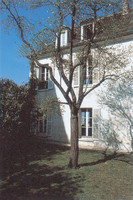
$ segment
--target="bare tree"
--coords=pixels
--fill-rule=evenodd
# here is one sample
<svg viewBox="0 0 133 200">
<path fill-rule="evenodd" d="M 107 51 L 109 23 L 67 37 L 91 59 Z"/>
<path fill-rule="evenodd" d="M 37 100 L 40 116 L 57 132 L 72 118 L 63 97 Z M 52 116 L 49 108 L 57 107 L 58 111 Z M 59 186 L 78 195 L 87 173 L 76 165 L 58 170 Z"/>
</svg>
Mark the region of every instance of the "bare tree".
<svg viewBox="0 0 133 200">
<path fill-rule="evenodd" d="M 117 39 L 121 37 L 123 32 L 127 29 L 125 25 L 130 22 L 130 14 L 121 12 L 117 13 L 122 7 L 122 1 L 117 0 L 113 1 L 109 0 L 98 0 L 100 1 L 92 0 L 74 0 L 70 1 L 64 0 L 57 0 L 53 1 L 49 0 L 37 0 L 35 1 L 31 0 L 27 1 L 23 0 L 19 1 L 11 0 L 1 0 L 1 9 L 6 17 L 8 18 L 7 22 L 16 28 L 23 43 L 23 47 L 22 54 L 33 60 L 36 66 L 44 66 L 39 60 L 40 56 L 51 52 L 51 57 L 55 63 L 58 71 L 66 86 L 65 89 L 54 75 L 52 66 L 45 66 L 49 71 L 52 80 L 61 92 L 69 105 L 71 112 L 71 148 L 69 166 L 73 168 L 78 168 L 78 116 L 79 110 L 84 98 L 91 92 L 101 85 L 105 81 L 110 79 L 115 80 L 119 79 L 125 73 L 124 69 L 127 63 L 125 61 L 126 59 L 121 52 L 116 52 L 113 47 L 107 45 L 114 43 Z M 22 9 L 24 10 L 25 7 L 29 11 L 40 12 L 44 13 L 47 9 L 50 11 L 48 23 L 45 15 L 41 15 L 41 21 L 36 16 L 37 23 L 29 21 L 25 17 L 27 13 L 26 10 L 23 16 L 20 15 Z M 67 49 L 67 54 L 69 54 L 66 60 L 65 53 L 65 49 L 61 45 L 61 34 L 65 27 L 70 33 L 70 40 Z M 79 28 L 80 22 L 86 20 L 87 25 L 86 30 L 87 35 L 83 40 L 79 37 L 80 32 Z M 78 96 L 72 86 L 78 69 L 80 72 L 80 78 L 78 90 Z M 91 79 L 91 78 L 95 79 L 95 74 L 99 71 L 99 78 L 93 83 L 91 88 L 88 87 L 88 82 L 86 78 Z M 85 74 L 87 69 L 89 71 L 89 75 Z M 50 42 L 56 40 L 56 44 Z M 74 55 L 76 56 L 74 60 Z"/>
</svg>

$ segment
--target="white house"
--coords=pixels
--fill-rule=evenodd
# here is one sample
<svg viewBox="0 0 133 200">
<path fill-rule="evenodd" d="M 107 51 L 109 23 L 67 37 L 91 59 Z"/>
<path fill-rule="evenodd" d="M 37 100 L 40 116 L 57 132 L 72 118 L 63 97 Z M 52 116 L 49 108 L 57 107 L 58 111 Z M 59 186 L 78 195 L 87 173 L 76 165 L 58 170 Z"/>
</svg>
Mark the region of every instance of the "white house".
<svg viewBox="0 0 133 200">
<path fill-rule="evenodd" d="M 48 138 L 46 139 L 56 142 L 69 144 L 70 142 L 71 127 L 70 126 L 70 108 L 61 92 L 57 86 L 51 81 L 49 71 L 46 66 L 51 66 L 54 72 L 54 76 L 65 90 L 66 85 L 61 77 L 55 62 L 52 55 L 51 50 L 44 53 L 43 51 L 38 58 L 40 63 L 45 64 L 41 67 L 35 66 L 36 77 L 40 80 L 37 89 L 37 100 L 43 99 L 48 96 L 52 96 L 57 97 L 60 103 L 60 114 L 56 113 L 46 118 L 38 120 L 37 126 L 35 130 L 35 134 L 43 137 L 43 136 Z M 102 82 L 102 84 L 87 95 L 85 97 L 81 105 L 79 113 L 79 146 L 87 148 L 96 149 L 106 148 L 107 143 L 102 135 L 101 126 L 104 120 L 111 120 L 115 122 L 115 119 L 109 111 L 108 107 L 105 107 L 99 103 L 99 97 L 102 92 L 106 91 L 108 81 Z M 126 67 L 129 69 L 133 67 L 133 53 L 131 47 L 133 47 L 133 26 L 132 9 L 127 13 L 122 13 L 117 15 L 125 15 L 130 16 L 130 20 L 126 26 L 120 30 L 120 34 L 117 38 L 117 42 L 113 43 L 111 39 L 107 40 L 110 42 L 106 46 L 110 51 L 114 51 L 119 54 L 121 50 L 121 56 L 125 57 L 123 51 L 128 55 L 128 62 Z M 86 70 L 86 78 L 84 82 L 84 90 L 91 89 L 94 85 L 100 81 L 100 76 L 102 76 L 98 67 L 92 73 L 91 66 L 92 64 L 94 66 L 98 60 L 98 66 L 103 65 L 104 60 L 107 62 L 108 58 L 105 60 L 102 53 L 99 55 L 96 47 L 93 47 L 91 51 L 91 56 L 89 56 L 88 62 Z M 92 19 L 82 22 L 80 28 L 80 35 L 75 40 L 73 56 L 73 61 L 76 65 L 77 59 L 77 54 L 79 54 L 81 46 L 83 45 L 84 41 L 88 40 L 91 36 L 93 27 L 93 21 Z M 115 129 L 117 133 L 118 137 L 118 141 L 120 142 L 119 150 L 126 151 L 132 151 L 131 136 L 129 133 L 128 127 L 125 119 L 125 125 L 122 127 L 121 123 L 117 123 Z M 60 44 L 63 52 L 63 58 L 68 59 L 69 57 L 69 47 L 70 37 L 69 30 L 65 26 L 63 31 L 62 29 L 60 40 Z M 73 88 L 77 96 L 79 91 L 79 86 L 81 75 L 81 71 L 79 66 L 75 70 L 73 80 Z M 104 37 L 101 33 L 102 37 L 95 38 L 98 44 L 104 45 Z M 106 22 L 109 23 L 110 17 L 112 16 L 109 16 Z M 104 19 L 100 19 L 98 23 L 101 23 L 100 20 L 104 23 Z M 57 47 L 57 40 L 55 43 L 55 50 Z M 98 59 L 95 60 L 97 54 Z"/>
</svg>

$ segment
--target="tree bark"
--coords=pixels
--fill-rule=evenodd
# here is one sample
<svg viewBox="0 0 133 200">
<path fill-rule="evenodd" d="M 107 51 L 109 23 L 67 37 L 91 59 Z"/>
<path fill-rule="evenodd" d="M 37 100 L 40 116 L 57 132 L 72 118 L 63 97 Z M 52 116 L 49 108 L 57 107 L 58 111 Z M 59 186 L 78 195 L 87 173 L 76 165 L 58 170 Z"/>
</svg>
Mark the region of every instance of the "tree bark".
<svg viewBox="0 0 133 200">
<path fill-rule="evenodd" d="M 78 156 L 79 152 L 78 141 L 78 110 L 74 109 L 75 110 L 71 109 L 71 145 L 70 156 L 69 167 L 73 168 L 77 168 L 78 166 Z"/>
</svg>

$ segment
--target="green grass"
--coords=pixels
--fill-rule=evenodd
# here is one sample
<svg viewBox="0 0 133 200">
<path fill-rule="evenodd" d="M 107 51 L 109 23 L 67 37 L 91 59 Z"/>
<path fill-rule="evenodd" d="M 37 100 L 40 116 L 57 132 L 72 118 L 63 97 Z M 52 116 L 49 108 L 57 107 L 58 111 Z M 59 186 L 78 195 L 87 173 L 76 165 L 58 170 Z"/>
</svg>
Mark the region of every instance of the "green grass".
<svg viewBox="0 0 133 200">
<path fill-rule="evenodd" d="M 49 200 L 69 200 L 73 199 L 80 200 L 129 200 L 133 199 L 133 195 L 132 191 L 133 187 L 132 177 L 133 173 L 132 168 L 132 155 L 119 154 L 111 156 L 109 155 L 105 158 L 103 153 L 101 152 L 85 150 L 80 150 L 79 161 L 80 166 L 77 170 L 67 168 L 69 157 L 69 148 L 51 144 L 41 144 L 32 142 L 23 157 L 14 155 L 8 155 L 3 157 L 1 171 L 2 185 L 0 199 L 3 200 L 18 200 L 16 199 L 25 200 L 42 200 L 40 199 Z"/>
</svg>

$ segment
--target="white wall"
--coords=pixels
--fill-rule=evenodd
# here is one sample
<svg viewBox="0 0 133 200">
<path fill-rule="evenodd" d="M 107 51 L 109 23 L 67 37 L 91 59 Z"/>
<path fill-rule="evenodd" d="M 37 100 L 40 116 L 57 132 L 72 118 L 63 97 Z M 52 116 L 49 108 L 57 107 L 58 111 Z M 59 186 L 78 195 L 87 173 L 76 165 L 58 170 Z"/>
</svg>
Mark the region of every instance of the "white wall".
<svg viewBox="0 0 133 200">
<path fill-rule="evenodd" d="M 59 141 L 63 141 L 69 142 L 70 140 L 70 110 L 68 105 L 64 104 L 63 107 L 64 112 L 63 113 L 60 119 L 62 121 L 63 125 L 62 132 L 64 131 L 64 133 L 58 133 L 60 130 L 59 126 L 60 126 L 59 122 L 57 127 L 57 120 L 55 123 L 53 120 L 53 125 L 54 127 L 52 135 L 52 139 L 54 139 Z M 108 113 L 108 108 L 102 107 L 101 106 L 98 101 L 100 92 L 103 92 L 107 85 L 106 82 L 99 87 L 86 96 L 82 103 L 81 108 L 87 108 L 85 107 L 92 108 L 97 108 L 101 109 L 101 115 L 103 119 L 108 119 L 112 116 Z M 117 50 L 117 51 L 122 49 L 125 51 L 126 49 L 129 53 L 127 54 L 131 64 L 127 64 L 127 67 L 133 67 L 133 51 L 129 48 L 133 47 L 133 41 L 128 41 L 123 43 L 113 45 Z M 80 146 L 84 147 L 93 148 L 100 148 L 101 146 L 105 147 L 104 142 L 101 142 L 97 140 L 95 142 L 92 138 L 84 140 L 80 139 Z M 119 135 L 120 133 L 120 138 L 125 146 L 121 146 L 122 150 L 126 150 L 127 149 L 131 150 L 130 139 L 130 138 L 127 134 L 127 130 L 123 128 L 123 129 L 118 130 Z M 54 85 L 54 88 L 48 92 L 50 93 L 58 98 L 59 98 L 60 103 L 61 102 L 67 103 L 57 86 Z M 60 79 L 59 73 L 56 67 L 54 73 L 55 74 L 55 78 L 58 79 L 64 89 L 66 88 L 66 86 L 62 79 Z M 49 64 L 50 66 L 55 67 L 55 64 L 53 64 L 51 59 L 49 58 L 45 58 L 47 59 L 41 59 L 40 62 L 44 64 L 50 63 Z M 47 89 L 42 91 L 38 91 L 38 95 L 41 97 L 47 93 Z M 75 89 L 76 93 L 78 93 L 78 89 L 76 86 Z M 39 74 L 38 69 L 37 71 L 37 77 Z M 68 54 L 64 56 L 67 58 Z M 61 138 L 65 137 L 64 138 L 64 139 Z"/>
</svg>

